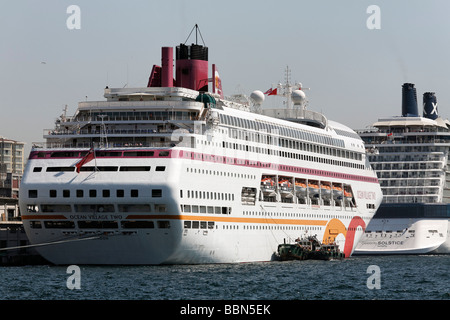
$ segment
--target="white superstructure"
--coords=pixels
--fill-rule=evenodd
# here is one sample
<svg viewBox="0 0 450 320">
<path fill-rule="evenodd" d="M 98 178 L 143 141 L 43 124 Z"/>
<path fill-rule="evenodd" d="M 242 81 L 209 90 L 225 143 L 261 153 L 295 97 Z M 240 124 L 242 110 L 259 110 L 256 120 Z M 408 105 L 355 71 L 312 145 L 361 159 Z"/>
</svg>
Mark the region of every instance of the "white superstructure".
<svg viewBox="0 0 450 320">
<path fill-rule="evenodd" d="M 73 117 L 62 116 L 53 129 L 45 130 L 46 143 L 36 144 L 32 149 L 21 185 L 20 204 L 25 229 L 30 240 L 45 258 L 56 264 L 138 264 L 227 263 L 271 260 L 276 252 L 278 244 L 314 234 L 324 242 L 336 242 L 349 257 L 381 202 L 382 194 L 377 178 L 366 158 L 364 144 L 354 131 L 300 106 L 304 96 L 296 92 L 293 108 L 266 111 L 250 112 L 250 106 L 221 98 L 220 94 L 200 92 L 174 80 L 174 86 L 159 86 L 157 67 L 146 88 L 105 88 L 105 101 L 81 102 Z M 186 75 L 186 61 L 180 61 L 180 74 Z M 252 97 L 260 104 L 261 100 L 255 93 Z M 218 84 L 215 71 L 212 82 Z"/>
</svg>

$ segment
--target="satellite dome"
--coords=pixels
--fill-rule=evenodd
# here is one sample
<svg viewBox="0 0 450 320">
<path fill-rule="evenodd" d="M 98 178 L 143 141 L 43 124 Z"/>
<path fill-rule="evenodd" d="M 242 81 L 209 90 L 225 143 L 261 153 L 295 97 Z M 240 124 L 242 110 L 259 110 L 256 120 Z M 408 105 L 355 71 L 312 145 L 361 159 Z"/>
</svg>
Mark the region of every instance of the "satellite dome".
<svg viewBox="0 0 450 320">
<path fill-rule="evenodd" d="M 256 104 L 262 104 L 263 100 L 264 102 L 265 97 L 263 92 L 259 90 L 256 90 L 251 93 L 250 98 L 254 100 Z"/>
<path fill-rule="evenodd" d="M 301 90 L 294 90 L 291 96 L 293 101 L 295 105 L 301 104 L 305 101 L 306 97 L 305 93 Z"/>
</svg>

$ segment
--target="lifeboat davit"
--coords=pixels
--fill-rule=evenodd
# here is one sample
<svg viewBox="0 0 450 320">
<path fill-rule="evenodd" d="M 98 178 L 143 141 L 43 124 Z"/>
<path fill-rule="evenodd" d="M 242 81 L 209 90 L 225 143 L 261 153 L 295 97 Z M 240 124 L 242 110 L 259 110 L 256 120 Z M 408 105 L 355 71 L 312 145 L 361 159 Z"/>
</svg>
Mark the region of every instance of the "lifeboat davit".
<svg viewBox="0 0 450 320">
<path fill-rule="evenodd" d="M 292 184 L 288 179 L 284 179 L 279 181 L 279 187 L 280 193 L 282 197 L 289 198 L 293 197 L 293 189 Z"/>
<path fill-rule="evenodd" d="M 327 199 L 331 198 L 331 189 L 330 185 L 326 184 L 322 184 L 321 187 L 321 192 L 322 198 L 326 198 Z"/>
<path fill-rule="evenodd" d="M 264 194 L 265 195 L 271 197 L 275 196 L 276 195 L 275 190 L 275 184 L 272 178 L 266 177 L 261 180 L 261 188 Z"/>
</svg>

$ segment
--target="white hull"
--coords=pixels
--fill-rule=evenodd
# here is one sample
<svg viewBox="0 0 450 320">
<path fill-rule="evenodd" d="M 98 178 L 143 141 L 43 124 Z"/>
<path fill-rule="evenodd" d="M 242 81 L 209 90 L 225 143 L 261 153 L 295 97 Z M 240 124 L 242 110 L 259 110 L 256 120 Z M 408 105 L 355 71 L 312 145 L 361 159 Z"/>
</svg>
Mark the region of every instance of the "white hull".
<svg viewBox="0 0 450 320">
<path fill-rule="evenodd" d="M 415 254 L 438 253 L 450 253 L 449 246 L 450 239 L 449 234 L 449 223 L 448 219 L 373 219 L 357 246 L 355 250 L 354 254 L 374 255 L 393 254 Z"/>
<path fill-rule="evenodd" d="M 257 230 L 245 232 L 240 231 L 242 225 L 238 226 L 233 230 L 183 230 L 181 225 L 172 227 L 169 231 L 163 231 L 156 229 L 151 232 L 144 232 L 140 231 L 132 235 L 99 235 L 99 240 L 91 240 L 77 241 L 40 247 L 38 249 L 39 253 L 49 261 L 55 264 L 97 264 L 126 265 L 183 264 L 230 263 L 268 261 L 273 260 L 276 254 L 278 245 L 285 241 L 292 242 L 299 236 L 300 232 L 293 232 L 266 230 Z M 345 248 L 345 237 L 341 237 L 336 241 L 340 247 Z M 33 243 L 45 243 L 45 237 L 34 237 Z M 321 239 L 324 233 L 320 231 L 315 231 L 310 234 L 315 234 Z M 355 235 L 355 243 L 362 234 L 362 230 Z M 46 238 L 50 241 L 54 241 L 54 238 Z"/>
<path fill-rule="evenodd" d="M 121 160 L 128 164 L 158 166 L 166 165 L 167 171 L 142 173 L 138 172 L 80 172 L 67 172 L 48 175 L 30 174 L 32 167 L 44 165 L 48 160 L 29 160 L 28 174 L 24 177 L 22 193 L 27 194 L 29 189 L 38 189 L 43 196 L 36 199 L 22 198 L 21 209 L 25 212 L 31 203 L 58 203 L 62 201 L 46 196 L 49 188 L 66 189 L 74 196 L 76 189 L 93 190 L 111 190 L 111 195 L 115 195 L 116 189 L 138 189 L 140 194 L 151 194 L 150 189 L 163 189 L 162 198 L 126 198 L 87 199 L 91 202 L 115 206 L 114 212 L 76 213 L 75 206 L 86 203 L 86 199 L 71 198 L 66 204 L 72 206 L 71 212 L 29 212 L 23 215 L 25 229 L 32 244 L 45 244 L 59 241 L 63 243 L 37 246 L 38 253 L 54 264 L 183 264 L 269 261 L 273 259 L 279 244 L 315 234 L 320 241 L 327 241 L 332 237 L 346 255 L 350 256 L 376 209 L 365 209 L 364 199 L 359 199 L 360 207 L 349 206 L 344 200 L 339 206 L 319 202 L 293 203 L 262 201 L 258 198 L 263 194 L 259 187 L 262 174 L 275 173 L 269 170 L 181 159 L 156 159 L 97 159 L 97 165 L 120 164 Z M 122 212 L 118 209 L 121 203 L 151 203 L 149 212 Z M 86 220 L 118 223 L 116 228 L 84 229 L 76 224 Z M 382 200 L 376 184 L 352 181 L 352 190 L 373 190 L 377 204 Z M 122 222 L 141 220 L 153 221 L 153 228 L 123 228 Z M 256 188 L 258 196 L 254 202 L 248 201 L 248 192 L 240 200 L 243 186 Z M 45 223 L 64 222 L 74 222 L 71 229 L 58 228 L 47 228 Z M 221 200 L 216 199 L 206 190 L 215 190 L 221 193 Z M 74 160 L 57 160 L 58 165 L 70 165 Z M 221 212 L 207 213 L 201 209 L 222 208 Z M 194 221 L 203 221 L 205 225 L 194 228 Z M 100 238 L 80 241 L 79 238 L 96 236 Z M 234 172 L 236 178 L 229 179 L 228 171 Z M 159 202 L 166 204 L 163 210 L 158 209 Z M 40 228 L 33 227 L 34 220 L 39 222 Z M 199 212 L 194 212 L 194 207 L 198 207 Z M 47 175 L 47 182 L 42 176 Z M 191 207 L 187 213 L 186 206 Z"/>
</svg>

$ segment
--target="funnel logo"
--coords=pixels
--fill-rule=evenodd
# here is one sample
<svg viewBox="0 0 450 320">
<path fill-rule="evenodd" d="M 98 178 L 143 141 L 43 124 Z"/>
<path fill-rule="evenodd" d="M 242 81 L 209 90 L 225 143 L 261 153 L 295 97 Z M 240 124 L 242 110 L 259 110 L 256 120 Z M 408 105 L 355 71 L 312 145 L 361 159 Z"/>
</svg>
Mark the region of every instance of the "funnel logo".
<svg viewBox="0 0 450 320">
<path fill-rule="evenodd" d="M 426 105 L 426 103 L 422 104 L 424 105 L 424 114 L 427 115 L 427 114 L 432 115 L 437 115 L 437 103 L 434 103 L 432 102 L 430 103 L 432 108 L 430 109 L 432 110 L 427 110 Z M 428 111 L 430 112 L 427 112 Z"/>
</svg>

